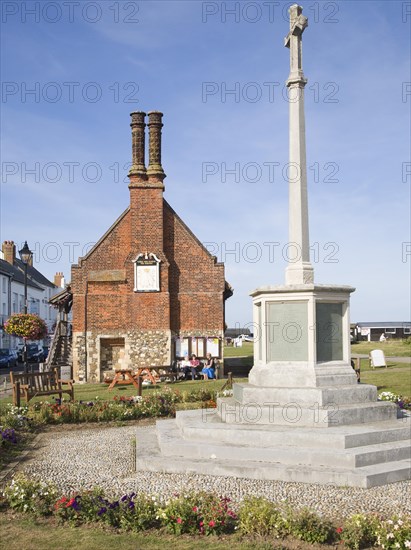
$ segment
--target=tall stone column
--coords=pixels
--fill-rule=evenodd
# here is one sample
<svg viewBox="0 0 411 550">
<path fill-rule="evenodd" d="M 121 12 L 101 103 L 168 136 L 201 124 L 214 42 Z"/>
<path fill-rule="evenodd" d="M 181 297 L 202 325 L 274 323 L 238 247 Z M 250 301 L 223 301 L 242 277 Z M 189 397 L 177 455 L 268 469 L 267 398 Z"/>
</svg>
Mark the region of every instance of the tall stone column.
<svg viewBox="0 0 411 550">
<path fill-rule="evenodd" d="M 140 111 L 131 113 L 131 121 L 130 125 L 132 130 L 132 165 L 128 174 L 132 183 L 134 181 L 144 181 L 147 179 L 147 175 L 145 163 L 145 125 L 146 127 L 145 119 L 146 113 Z"/>
<path fill-rule="evenodd" d="M 303 74 L 302 61 L 302 34 L 308 25 L 308 19 L 302 15 L 302 8 L 296 4 L 289 7 L 290 21 L 290 31 L 285 40 L 285 46 L 290 49 L 290 74 L 286 84 L 288 88 L 289 106 L 289 240 L 289 264 L 286 270 L 286 285 L 305 284 L 311 284 L 314 280 L 314 274 L 309 255 L 309 237 L 308 214 L 306 157 L 305 130 L 304 97 L 304 88 L 307 82 Z"/>
</svg>

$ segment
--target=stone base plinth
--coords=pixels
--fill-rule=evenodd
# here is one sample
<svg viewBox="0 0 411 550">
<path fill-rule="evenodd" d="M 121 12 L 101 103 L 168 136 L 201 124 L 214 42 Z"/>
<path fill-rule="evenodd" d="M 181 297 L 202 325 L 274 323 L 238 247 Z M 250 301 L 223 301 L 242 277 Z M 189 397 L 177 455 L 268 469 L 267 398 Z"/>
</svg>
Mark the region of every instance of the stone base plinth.
<svg viewBox="0 0 411 550">
<path fill-rule="evenodd" d="M 349 297 L 353 287 L 307 284 L 264 287 L 253 292 L 254 324 L 254 366 L 250 372 L 248 384 L 234 384 L 232 397 L 218 398 L 217 409 L 178 412 L 175 420 L 158 421 L 155 433 L 138 435 L 137 469 L 176 473 L 192 473 L 269 480 L 293 481 L 362 487 L 366 488 L 393 482 L 411 479 L 411 460 L 410 417 L 403 417 L 395 403 L 377 401 L 377 387 L 359 383 L 350 363 Z"/>
<path fill-rule="evenodd" d="M 337 426 L 320 429 L 316 427 L 297 427 L 292 425 L 230 424 L 223 422 L 215 410 L 180 411 L 174 420 L 158 420 L 155 431 L 141 430 L 137 432 L 137 469 L 167 473 L 193 473 L 220 476 L 231 476 L 243 478 L 329 484 L 367 488 L 403 480 L 411 479 L 411 447 L 409 418 L 377 422 L 367 425 Z"/>
</svg>

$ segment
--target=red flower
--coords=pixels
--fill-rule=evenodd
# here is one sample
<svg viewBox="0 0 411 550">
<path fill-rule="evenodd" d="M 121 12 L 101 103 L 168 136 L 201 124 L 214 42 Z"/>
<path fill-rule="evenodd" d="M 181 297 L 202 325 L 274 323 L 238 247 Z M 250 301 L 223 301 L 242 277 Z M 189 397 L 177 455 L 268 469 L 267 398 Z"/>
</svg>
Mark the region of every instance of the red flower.
<svg viewBox="0 0 411 550">
<path fill-rule="evenodd" d="M 337 533 L 340 534 L 342 533 L 343 529 L 340 527 L 339 526 L 336 530 Z"/>
<path fill-rule="evenodd" d="M 210 522 L 209 520 L 209 524 L 208 522 L 209 527 L 214 527 L 215 525 L 215 521 L 211 520 Z"/>
<path fill-rule="evenodd" d="M 181 518 L 177 518 L 176 522 L 179 524 L 181 524 L 182 523 L 182 519 Z"/>
<path fill-rule="evenodd" d="M 71 498 L 67 504 L 66 503 L 66 508 L 71 507 L 75 501 L 75 498 Z"/>
<path fill-rule="evenodd" d="M 67 499 L 67 498 L 63 496 L 63 497 L 58 500 L 55 504 L 54 507 L 56 510 L 59 509 L 60 506 L 66 503 Z"/>
<path fill-rule="evenodd" d="M 192 511 L 197 512 L 198 510 L 198 509 L 195 505 L 192 509 Z"/>
</svg>

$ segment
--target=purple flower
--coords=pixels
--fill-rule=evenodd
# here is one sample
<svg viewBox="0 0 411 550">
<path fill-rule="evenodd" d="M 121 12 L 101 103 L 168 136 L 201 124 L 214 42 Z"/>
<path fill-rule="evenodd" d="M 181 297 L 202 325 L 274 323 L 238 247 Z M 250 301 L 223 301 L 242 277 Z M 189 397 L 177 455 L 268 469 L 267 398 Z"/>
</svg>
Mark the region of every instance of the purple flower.
<svg viewBox="0 0 411 550">
<path fill-rule="evenodd" d="M 99 511 L 97 512 L 98 516 L 100 516 L 106 512 L 108 510 L 104 507 L 101 507 Z"/>
<path fill-rule="evenodd" d="M 0 431 L 2 439 L 5 441 L 7 441 L 14 444 L 17 444 L 17 437 L 14 429 L 10 428 L 7 428 L 6 430 Z"/>
<path fill-rule="evenodd" d="M 121 499 L 121 502 L 124 502 L 125 501 L 129 498 L 128 495 L 124 495 Z"/>
</svg>

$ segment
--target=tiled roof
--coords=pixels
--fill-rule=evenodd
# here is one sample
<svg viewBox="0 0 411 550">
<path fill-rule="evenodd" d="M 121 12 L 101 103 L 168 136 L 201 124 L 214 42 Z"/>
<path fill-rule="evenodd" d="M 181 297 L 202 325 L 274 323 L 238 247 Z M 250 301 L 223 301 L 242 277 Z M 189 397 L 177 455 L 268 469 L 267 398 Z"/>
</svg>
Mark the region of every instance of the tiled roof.
<svg viewBox="0 0 411 550">
<path fill-rule="evenodd" d="M 49 287 L 54 288 L 58 288 L 35 268 L 29 265 L 27 269 L 28 277 L 37 283 Z M 24 263 L 20 259 L 16 258 L 15 262 L 19 269 L 24 272 Z"/>
<path fill-rule="evenodd" d="M 4 260 L 0 259 L 0 272 L 9 277 L 13 280 L 19 283 L 24 284 L 24 272 L 14 265 L 12 265 L 8 262 Z M 28 277 L 27 284 L 31 287 L 40 290 L 44 290 L 43 287 L 38 284 L 34 281 Z"/>
</svg>

